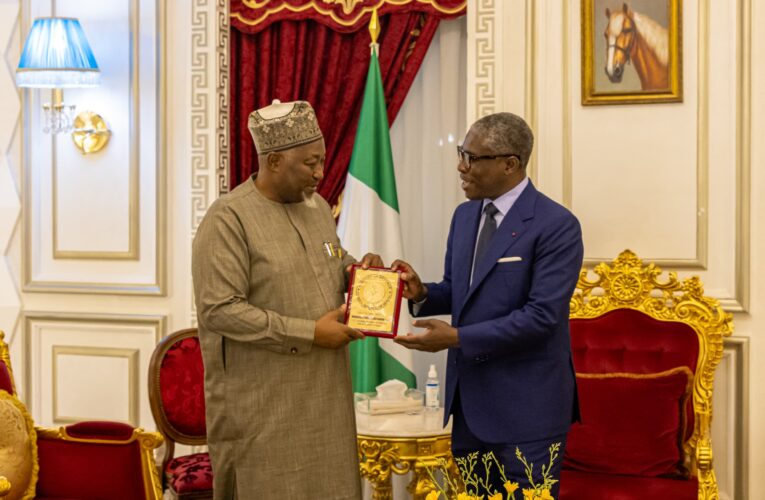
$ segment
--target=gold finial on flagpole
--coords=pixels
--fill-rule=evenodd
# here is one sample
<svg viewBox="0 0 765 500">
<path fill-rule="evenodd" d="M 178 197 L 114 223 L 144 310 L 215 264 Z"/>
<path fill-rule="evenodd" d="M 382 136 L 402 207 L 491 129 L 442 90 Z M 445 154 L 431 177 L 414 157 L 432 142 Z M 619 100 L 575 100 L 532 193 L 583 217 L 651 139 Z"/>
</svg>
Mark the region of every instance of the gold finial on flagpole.
<svg viewBox="0 0 765 500">
<path fill-rule="evenodd" d="M 376 44 L 380 31 L 380 26 L 378 14 L 376 9 L 374 9 L 371 17 L 369 26 L 369 30 L 371 37 L 372 43 Z"/>
<path fill-rule="evenodd" d="M 379 36 L 381 30 L 380 25 L 377 9 L 374 9 L 370 20 L 369 27 L 369 31 L 371 38 L 371 42 L 370 46 L 372 49 L 373 53 L 377 53 L 378 46 L 377 40 Z"/>
</svg>

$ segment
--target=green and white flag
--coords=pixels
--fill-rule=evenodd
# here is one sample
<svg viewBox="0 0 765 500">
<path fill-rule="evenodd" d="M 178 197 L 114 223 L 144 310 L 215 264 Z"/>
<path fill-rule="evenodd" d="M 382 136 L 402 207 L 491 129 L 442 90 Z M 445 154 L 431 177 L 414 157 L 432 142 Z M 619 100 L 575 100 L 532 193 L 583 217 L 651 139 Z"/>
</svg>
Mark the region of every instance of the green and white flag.
<svg viewBox="0 0 765 500">
<path fill-rule="evenodd" d="M 338 228 L 338 234 L 345 249 L 359 259 L 369 251 L 379 254 L 387 266 L 398 258 L 403 258 L 403 252 L 395 178 L 383 84 L 376 51 L 373 51 L 367 77 L 362 107 L 343 197 L 343 203 Z M 376 385 L 393 378 L 403 381 L 410 387 L 416 387 L 412 352 L 388 339 L 368 338 L 350 343 L 353 386 L 355 392 L 373 392 Z M 404 305 L 399 320 L 400 328 L 403 334 L 412 322 Z"/>
</svg>

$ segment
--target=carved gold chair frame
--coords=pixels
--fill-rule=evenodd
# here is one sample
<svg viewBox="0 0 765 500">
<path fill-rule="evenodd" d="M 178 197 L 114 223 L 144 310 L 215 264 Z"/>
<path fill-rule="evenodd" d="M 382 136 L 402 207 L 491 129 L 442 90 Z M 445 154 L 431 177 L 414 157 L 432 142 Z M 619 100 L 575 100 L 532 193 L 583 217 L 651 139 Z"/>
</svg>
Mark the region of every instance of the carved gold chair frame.
<svg viewBox="0 0 765 500">
<path fill-rule="evenodd" d="M 72 442 L 95 443 L 110 445 L 121 445 L 130 443 L 137 440 L 140 446 L 140 454 L 142 474 L 144 479 L 144 488 L 147 500 L 160 500 L 163 496 L 160 479 L 154 457 L 154 450 L 162 444 L 163 440 L 162 436 L 156 432 L 149 432 L 137 427 L 130 438 L 123 440 L 111 440 L 89 439 L 68 436 L 65 426 L 56 429 L 52 428 L 35 427 L 37 436 L 46 438 Z M 9 372 L 12 387 L 16 393 L 16 387 L 10 360 L 9 348 L 5 341 L 5 334 L 0 329 L 0 361 L 4 362 Z M 5 478 L 0 477 L 0 498 L 10 489 L 10 484 L 6 484 Z"/>
<path fill-rule="evenodd" d="M 713 458 L 710 433 L 714 372 L 723 355 L 723 337 L 730 336 L 733 331 L 732 315 L 724 311 L 716 299 L 704 296 L 703 286 L 698 276 L 679 281 L 676 272 L 669 272 L 664 278 L 661 268 L 652 263 L 645 264 L 631 250 L 625 250 L 610 264 L 600 263 L 592 270 L 597 277 L 591 280 L 588 269 L 581 270 L 576 290 L 571 300 L 570 319 L 586 319 L 598 317 L 613 310 L 626 308 L 636 310 L 658 320 L 680 322 L 690 326 L 697 333 L 699 343 L 698 364 L 695 370 L 693 394 L 694 428 L 692 435 L 684 444 L 684 451 L 691 461 L 690 467 L 691 473 L 697 475 L 699 483 L 699 500 L 715 500 L 719 498 L 717 483 L 713 467 Z"/>
</svg>

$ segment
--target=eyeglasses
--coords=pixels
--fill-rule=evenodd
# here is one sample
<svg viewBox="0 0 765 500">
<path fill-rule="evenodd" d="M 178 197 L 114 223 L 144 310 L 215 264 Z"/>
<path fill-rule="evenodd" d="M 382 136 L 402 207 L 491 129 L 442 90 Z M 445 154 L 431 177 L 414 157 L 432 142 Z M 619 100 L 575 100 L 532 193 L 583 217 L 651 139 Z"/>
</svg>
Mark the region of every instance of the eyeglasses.
<svg viewBox="0 0 765 500">
<path fill-rule="evenodd" d="M 511 154 L 487 155 L 476 155 L 464 150 L 461 146 L 457 146 L 457 151 L 458 161 L 462 164 L 466 165 L 468 169 L 472 168 L 472 165 L 477 162 L 483 160 L 502 158 L 509 157 L 515 157 L 520 160 L 519 156 L 515 154 Z"/>
</svg>

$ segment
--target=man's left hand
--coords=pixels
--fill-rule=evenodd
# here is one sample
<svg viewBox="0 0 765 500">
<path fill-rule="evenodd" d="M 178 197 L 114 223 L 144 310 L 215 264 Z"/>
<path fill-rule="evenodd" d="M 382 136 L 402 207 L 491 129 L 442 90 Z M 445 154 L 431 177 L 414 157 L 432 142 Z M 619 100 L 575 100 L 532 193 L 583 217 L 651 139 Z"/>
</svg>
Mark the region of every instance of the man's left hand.
<svg viewBox="0 0 765 500">
<path fill-rule="evenodd" d="M 458 330 L 442 320 L 428 319 L 430 320 L 418 320 L 414 322 L 414 326 L 427 329 L 423 334 L 416 334 L 408 333 L 407 335 L 394 338 L 395 342 L 408 348 L 428 352 L 437 352 L 450 347 L 455 347 L 459 345 Z"/>
<path fill-rule="evenodd" d="M 382 258 L 378 255 L 373 253 L 367 253 L 358 264 L 360 264 L 363 269 L 367 269 L 370 267 L 378 267 L 385 268 Z M 346 267 L 346 272 L 350 272 L 353 264 Z"/>
</svg>

